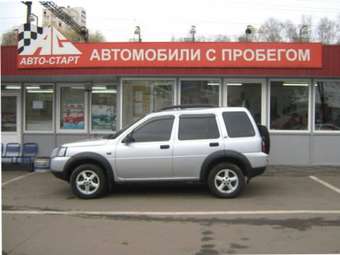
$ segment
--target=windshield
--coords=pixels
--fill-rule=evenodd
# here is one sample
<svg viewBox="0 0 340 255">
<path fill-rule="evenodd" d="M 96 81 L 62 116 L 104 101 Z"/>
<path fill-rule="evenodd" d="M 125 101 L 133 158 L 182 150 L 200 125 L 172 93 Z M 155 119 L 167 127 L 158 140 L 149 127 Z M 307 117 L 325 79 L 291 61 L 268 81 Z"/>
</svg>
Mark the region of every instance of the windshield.
<svg viewBox="0 0 340 255">
<path fill-rule="evenodd" d="M 134 121 L 127 126 L 123 128 L 116 132 L 116 133 L 103 136 L 104 139 L 114 139 L 116 138 L 121 134 L 128 129 L 133 125 L 143 118 L 145 117 L 143 116 L 139 118 Z"/>
</svg>

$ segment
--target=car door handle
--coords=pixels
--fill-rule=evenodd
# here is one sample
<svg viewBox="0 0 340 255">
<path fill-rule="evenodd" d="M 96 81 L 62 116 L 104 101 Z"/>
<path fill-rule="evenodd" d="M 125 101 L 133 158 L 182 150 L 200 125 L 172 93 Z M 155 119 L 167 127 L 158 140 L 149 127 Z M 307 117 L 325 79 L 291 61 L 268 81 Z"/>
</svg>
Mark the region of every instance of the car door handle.
<svg viewBox="0 0 340 255">
<path fill-rule="evenodd" d="M 168 145 L 160 145 L 160 149 L 169 149 L 171 147 Z"/>
<path fill-rule="evenodd" d="M 208 145 L 211 147 L 218 147 L 219 145 L 219 143 L 217 142 L 213 142 Z"/>
</svg>

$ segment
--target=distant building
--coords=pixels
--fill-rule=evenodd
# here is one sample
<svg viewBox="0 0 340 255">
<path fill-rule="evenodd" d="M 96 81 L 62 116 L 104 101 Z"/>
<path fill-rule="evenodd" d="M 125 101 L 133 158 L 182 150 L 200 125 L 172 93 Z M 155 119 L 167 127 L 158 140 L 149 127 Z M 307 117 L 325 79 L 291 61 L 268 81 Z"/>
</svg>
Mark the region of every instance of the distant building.
<svg viewBox="0 0 340 255">
<path fill-rule="evenodd" d="M 44 8 L 43 13 L 43 18 L 42 22 L 43 26 L 52 26 L 56 28 L 61 32 L 70 30 L 70 27 L 48 10 Z M 84 8 L 80 7 L 72 7 L 69 6 L 65 7 L 60 7 L 68 14 L 81 26 L 86 26 L 86 12 Z"/>
</svg>

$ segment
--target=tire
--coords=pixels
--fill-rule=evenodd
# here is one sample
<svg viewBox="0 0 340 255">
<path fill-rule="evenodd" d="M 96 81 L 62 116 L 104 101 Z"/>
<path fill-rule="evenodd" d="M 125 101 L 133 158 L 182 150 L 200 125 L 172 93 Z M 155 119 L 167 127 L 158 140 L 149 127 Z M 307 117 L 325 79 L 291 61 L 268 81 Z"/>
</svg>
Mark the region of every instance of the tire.
<svg viewBox="0 0 340 255">
<path fill-rule="evenodd" d="M 211 193 L 216 196 L 222 198 L 233 198 L 238 196 L 243 190 L 245 186 L 245 178 L 241 170 L 237 165 L 230 163 L 222 163 L 213 167 L 209 173 L 208 178 L 208 185 Z M 220 180 L 216 177 L 219 176 Z M 226 177 L 227 176 L 230 178 L 226 179 Z"/>
<path fill-rule="evenodd" d="M 72 173 L 70 178 L 70 182 L 71 188 L 73 193 L 80 198 L 87 199 L 96 198 L 102 196 L 107 193 L 108 187 L 106 175 L 105 175 L 103 170 L 99 166 L 92 164 L 82 164 L 74 169 Z"/>
</svg>

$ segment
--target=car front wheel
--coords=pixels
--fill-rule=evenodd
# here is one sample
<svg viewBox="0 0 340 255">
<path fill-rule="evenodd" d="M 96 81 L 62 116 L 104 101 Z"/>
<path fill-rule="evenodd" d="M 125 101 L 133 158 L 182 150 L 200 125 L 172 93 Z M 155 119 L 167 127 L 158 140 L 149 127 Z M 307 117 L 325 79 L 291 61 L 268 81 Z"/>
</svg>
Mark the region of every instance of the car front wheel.
<svg viewBox="0 0 340 255">
<path fill-rule="evenodd" d="M 225 198 L 232 198 L 236 197 L 241 193 L 245 186 L 245 178 L 241 170 L 237 165 L 229 163 L 222 163 L 215 166 L 210 172 L 208 176 L 208 183 L 211 193 L 218 197 Z"/>
<path fill-rule="evenodd" d="M 79 197 L 86 199 L 95 198 L 104 195 L 107 191 L 107 182 L 106 177 L 102 169 L 96 165 L 90 164 L 84 164 L 77 167 L 72 173 L 70 178 L 70 182 L 71 188 L 74 194 Z"/>
</svg>

